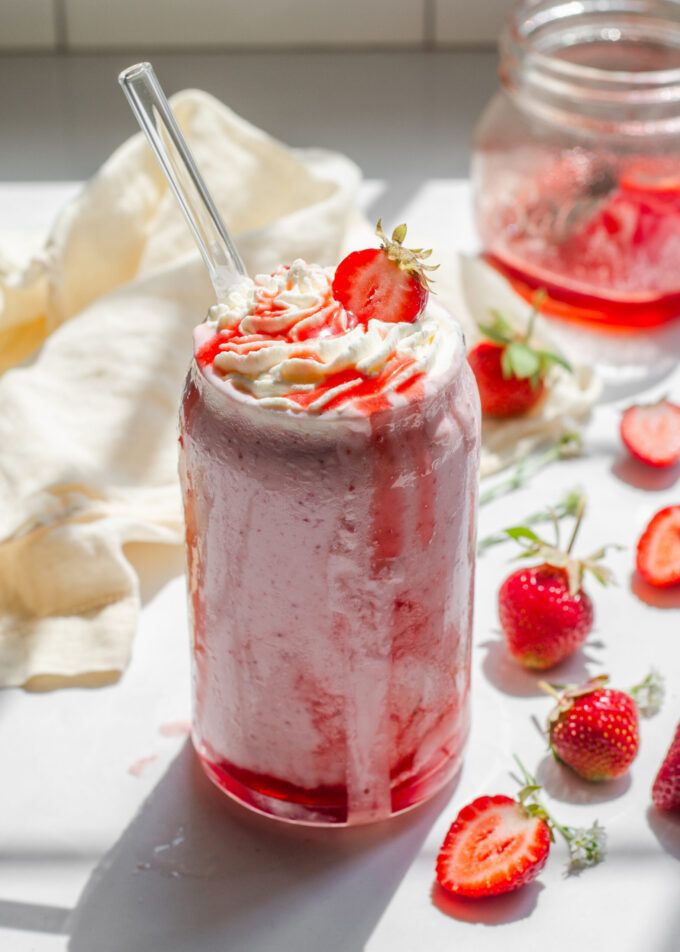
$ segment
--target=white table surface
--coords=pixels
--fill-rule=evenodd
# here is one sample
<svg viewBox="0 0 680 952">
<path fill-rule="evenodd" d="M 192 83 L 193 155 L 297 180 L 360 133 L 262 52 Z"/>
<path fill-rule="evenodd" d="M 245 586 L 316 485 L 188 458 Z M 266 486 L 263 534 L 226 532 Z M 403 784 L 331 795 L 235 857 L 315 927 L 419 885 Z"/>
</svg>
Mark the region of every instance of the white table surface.
<svg viewBox="0 0 680 952">
<path fill-rule="evenodd" d="M 608 670 L 616 686 L 630 686 L 654 664 L 666 674 L 669 695 L 661 715 L 642 723 L 641 751 L 628 777 L 604 786 L 587 785 L 553 764 L 530 717 L 544 718 L 551 705 L 530 676 L 507 659 L 498 632 L 495 595 L 508 569 L 508 547 L 493 550 L 479 561 L 475 625 L 473 726 L 465 764 L 457 785 L 410 815 L 374 828 L 322 831 L 288 829 L 232 805 L 200 774 L 185 736 L 172 729 L 189 718 L 188 648 L 181 552 L 134 547 L 129 553 L 142 573 L 144 606 L 131 665 L 116 686 L 33 695 L 17 690 L 0 691 L 0 949 L 9 952 L 218 952 L 356 952 L 417 952 L 614 949 L 620 952 L 674 952 L 680 945 L 680 822 L 660 817 L 649 808 L 649 786 L 680 714 L 680 593 L 642 589 L 631 574 L 635 541 L 653 511 L 679 499 L 676 473 L 647 473 L 623 456 L 616 434 L 620 403 L 601 404 L 588 430 L 584 458 L 551 466 L 528 487 L 481 509 L 480 533 L 501 528 L 579 484 L 587 488 L 591 510 L 580 541 L 585 551 L 609 540 L 627 548 L 610 556 L 620 587 L 594 590 L 596 627 L 584 650 L 550 675 L 558 681 Z M 434 856 L 459 807 L 481 793 L 515 792 L 508 774 L 516 750 L 544 784 L 548 803 L 565 823 L 584 826 L 597 817 L 610 832 L 607 862 L 577 877 L 564 877 L 565 848 L 558 843 L 540 880 L 515 894 L 480 904 L 443 901 L 432 892 Z M 444 180 L 424 183 L 395 214 L 438 241 L 473 247 L 466 184 Z M 74 185 L 0 185 L 0 222 L 21 237 L 45 226 Z M 657 384 L 655 390 L 680 394 L 678 374 Z M 364 194 L 367 204 L 384 190 L 376 183 Z"/>
</svg>

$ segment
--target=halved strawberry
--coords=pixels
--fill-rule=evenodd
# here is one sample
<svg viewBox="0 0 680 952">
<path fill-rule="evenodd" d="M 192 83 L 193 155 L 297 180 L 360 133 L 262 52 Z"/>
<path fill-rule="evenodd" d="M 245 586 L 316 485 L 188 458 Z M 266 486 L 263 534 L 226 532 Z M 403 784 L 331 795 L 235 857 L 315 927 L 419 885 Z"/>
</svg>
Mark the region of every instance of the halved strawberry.
<svg viewBox="0 0 680 952">
<path fill-rule="evenodd" d="M 395 228 L 391 238 L 387 237 L 383 230 L 381 221 L 377 221 L 376 232 L 382 242 L 380 248 L 372 248 L 353 252 L 341 261 L 337 267 L 332 287 L 334 297 L 364 325 L 372 319 L 395 323 L 402 322 L 414 322 L 424 310 L 428 299 L 429 287 L 426 271 L 435 270 L 435 266 L 424 264 L 424 260 L 432 253 L 428 250 L 403 248 L 407 229 L 405 223 Z"/>
<path fill-rule="evenodd" d="M 669 587 L 680 583 L 680 505 L 672 505 L 661 510 L 654 515 L 637 544 L 636 566 L 639 574 L 651 585 L 657 587 Z"/>
<path fill-rule="evenodd" d="M 459 896 L 481 898 L 510 892 L 533 880 L 545 865 L 550 849 L 551 838 L 549 826 L 542 817 L 530 815 L 520 802 L 504 795 L 479 797 L 461 810 L 448 832 L 438 856 L 436 868 L 437 881 L 447 891 Z"/>
<path fill-rule="evenodd" d="M 623 414 L 620 425 L 621 438 L 628 451 L 638 460 L 650 466 L 662 468 L 675 465 L 680 459 L 680 406 L 663 399 L 653 404 L 630 406 Z"/>
<path fill-rule="evenodd" d="M 653 783 L 652 798 L 656 808 L 665 811 L 680 811 L 680 725 L 679 723 L 670 747 Z"/>
</svg>

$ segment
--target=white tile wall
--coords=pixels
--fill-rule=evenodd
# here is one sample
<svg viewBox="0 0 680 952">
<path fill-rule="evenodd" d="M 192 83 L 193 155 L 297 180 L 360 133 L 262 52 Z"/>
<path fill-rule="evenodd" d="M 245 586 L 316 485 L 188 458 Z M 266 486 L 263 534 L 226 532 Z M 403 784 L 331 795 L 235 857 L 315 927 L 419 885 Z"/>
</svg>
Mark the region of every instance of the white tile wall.
<svg viewBox="0 0 680 952">
<path fill-rule="evenodd" d="M 434 31 L 437 45 L 476 44 L 486 44 L 496 42 L 506 17 L 513 4 L 513 0 L 435 0 Z"/>
<path fill-rule="evenodd" d="M 19 50 L 24 49 L 49 49 L 55 46 L 55 25 L 53 0 L 0 0 L 0 50 L 13 49 Z"/>
<path fill-rule="evenodd" d="M 424 0 L 107 0 L 66 0 L 67 33 L 69 46 L 74 49 L 135 45 L 166 47 L 216 45 L 258 46 L 323 45 L 335 46 L 376 44 L 397 45 L 419 45 L 424 37 Z"/>
<path fill-rule="evenodd" d="M 434 43 L 441 46 L 494 43 L 513 0 L 0 0 L 0 50 L 53 49 L 60 45 L 75 50 L 118 47 L 187 48 L 230 46 L 255 47 L 318 46 L 419 46 Z"/>
</svg>

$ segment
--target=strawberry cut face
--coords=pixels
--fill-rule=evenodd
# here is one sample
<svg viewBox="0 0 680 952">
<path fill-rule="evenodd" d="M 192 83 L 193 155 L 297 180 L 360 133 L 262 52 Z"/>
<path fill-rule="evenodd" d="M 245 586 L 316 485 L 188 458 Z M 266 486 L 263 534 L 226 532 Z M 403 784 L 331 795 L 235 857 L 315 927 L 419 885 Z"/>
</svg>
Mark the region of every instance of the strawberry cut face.
<svg viewBox="0 0 680 952">
<path fill-rule="evenodd" d="M 349 254 L 337 267 L 333 283 L 333 294 L 346 310 L 352 312 L 360 323 L 367 325 L 370 320 L 375 319 L 390 323 L 405 322 L 414 322 L 424 310 L 428 297 L 428 291 L 416 275 L 399 267 L 397 263 L 389 258 L 383 249 L 365 249 Z"/>
<path fill-rule="evenodd" d="M 624 413 L 621 420 L 620 429 L 622 440 L 631 455 L 646 465 L 661 468 L 673 466 L 680 461 L 680 407 L 666 400 L 662 400 L 655 404 L 629 407 Z"/>
<path fill-rule="evenodd" d="M 661 767 L 655 778 L 652 791 L 652 798 L 655 806 L 660 810 L 680 813 L 680 725 L 679 723 L 670 747 Z"/>
<path fill-rule="evenodd" d="M 655 587 L 668 587 L 680 584 L 680 504 L 661 509 L 651 520 L 637 545 L 636 566 L 639 573 L 646 582 Z"/>
<path fill-rule="evenodd" d="M 436 870 L 438 882 L 446 891 L 458 896 L 481 898 L 498 895 L 512 891 L 533 880 L 545 865 L 550 850 L 550 833 L 546 822 L 539 817 L 529 816 L 521 805 L 509 796 L 481 796 L 462 809 L 449 830 L 438 856 Z"/>
</svg>

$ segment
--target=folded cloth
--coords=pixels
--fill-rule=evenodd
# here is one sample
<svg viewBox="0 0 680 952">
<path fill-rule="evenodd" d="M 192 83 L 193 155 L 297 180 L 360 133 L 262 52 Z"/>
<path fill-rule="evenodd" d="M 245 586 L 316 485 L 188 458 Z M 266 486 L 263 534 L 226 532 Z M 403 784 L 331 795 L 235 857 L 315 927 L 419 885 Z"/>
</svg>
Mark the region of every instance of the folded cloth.
<svg viewBox="0 0 680 952">
<path fill-rule="evenodd" d="M 177 410 L 183 379 L 191 357 L 191 331 L 215 299 L 186 225 L 140 133 L 118 149 L 81 193 L 59 216 L 43 254 L 18 270 L 0 270 L 0 420 L 0 684 L 44 688 L 75 684 L 100 684 L 117 678 L 127 663 L 139 609 L 139 583 L 122 547 L 129 542 L 181 543 L 181 511 L 176 471 Z M 207 94 L 190 91 L 173 97 L 173 109 L 251 273 L 261 272 L 298 256 L 328 264 L 336 262 L 353 219 L 359 171 L 341 155 L 317 151 L 293 152 L 249 124 Z M 32 365 L 5 370 L 44 343 Z"/>
<path fill-rule="evenodd" d="M 59 216 L 44 251 L 21 269 L 0 262 L 0 485 L 0 686 L 21 685 L 34 689 L 115 681 L 127 664 L 140 606 L 139 583 L 123 547 L 132 542 L 179 544 L 183 536 L 176 468 L 176 414 L 184 375 L 191 358 L 191 330 L 203 317 L 214 296 L 191 236 L 141 134 L 119 148 L 77 198 Z M 360 173 L 344 156 L 317 151 L 292 152 L 203 93 L 189 91 L 173 97 L 173 109 L 251 273 L 272 270 L 279 262 L 301 257 L 331 266 L 347 248 L 370 241 L 370 230 L 353 205 Z M 586 413 L 598 390 L 591 373 L 581 367 L 573 379 L 557 369 L 553 391 L 534 413 L 511 424 L 485 424 L 482 473 L 496 471 Z M 501 279 L 479 262 L 462 260 L 460 276 L 450 270 L 456 256 L 437 254 L 447 258 L 437 289 L 463 323 L 469 340 L 474 340 L 477 319 L 487 320 L 487 308 L 497 306 L 521 325 L 528 309 Z M 31 365 L 13 366 L 42 345 Z"/>
</svg>

